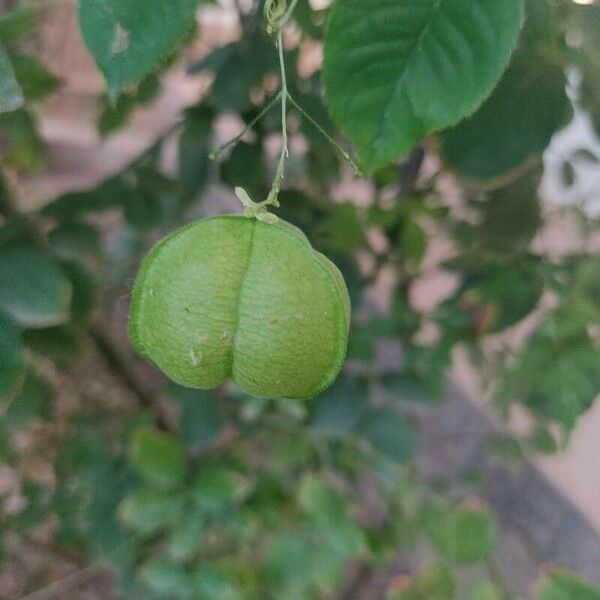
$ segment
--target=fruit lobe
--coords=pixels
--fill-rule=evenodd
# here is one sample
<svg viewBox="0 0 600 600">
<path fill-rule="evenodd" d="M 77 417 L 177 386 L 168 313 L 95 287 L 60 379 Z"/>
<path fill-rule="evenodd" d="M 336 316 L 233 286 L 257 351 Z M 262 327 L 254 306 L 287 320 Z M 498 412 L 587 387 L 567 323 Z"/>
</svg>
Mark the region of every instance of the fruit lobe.
<svg viewBox="0 0 600 600">
<path fill-rule="evenodd" d="M 222 216 L 198 221 L 175 232 L 156 245 L 145 259 L 134 286 L 129 323 L 130 340 L 142 355 L 151 360 L 169 377 L 184 386 L 207 389 L 217 387 L 231 377 L 244 392 L 269 398 L 285 397 L 303 399 L 316 395 L 333 381 L 341 368 L 345 356 L 350 312 L 349 297 L 342 275 L 328 259 L 314 250 L 300 230 L 282 221 L 273 224 L 239 216 Z"/>
</svg>

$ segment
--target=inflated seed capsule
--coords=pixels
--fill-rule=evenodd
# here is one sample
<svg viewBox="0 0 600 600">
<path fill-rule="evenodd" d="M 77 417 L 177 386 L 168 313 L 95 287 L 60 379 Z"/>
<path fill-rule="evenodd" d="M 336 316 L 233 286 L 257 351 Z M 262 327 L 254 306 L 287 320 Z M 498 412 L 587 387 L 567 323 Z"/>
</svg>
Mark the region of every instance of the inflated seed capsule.
<svg viewBox="0 0 600 600">
<path fill-rule="evenodd" d="M 207 389 L 217 387 L 231 377 L 244 392 L 268 398 L 310 398 L 326 388 L 337 376 L 345 357 L 351 305 L 342 274 L 326 257 L 314 250 L 300 230 L 285 222 L 268 223 L 255 218 L 229 215 L 201 220 L 179 230 L 158 243 L 145 259 L 134 286 L 129 324 L 130 339 L 141 354 L 155 363 L 167 376 L 184 386 Z"/>
</svg>

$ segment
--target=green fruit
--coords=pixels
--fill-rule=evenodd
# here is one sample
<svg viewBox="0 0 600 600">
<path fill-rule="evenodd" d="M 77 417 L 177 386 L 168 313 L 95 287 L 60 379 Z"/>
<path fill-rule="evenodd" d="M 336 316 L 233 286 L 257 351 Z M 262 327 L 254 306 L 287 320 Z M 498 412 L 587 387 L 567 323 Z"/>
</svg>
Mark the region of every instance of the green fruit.
<svg viewBox="0 0 600 600">
<path fill-rule="evenodd" d="M 241 216 L 222 216 L 196 222 L 174 233 L 156 245 L 145 259 L 134 288 L 129 325 L 130 339 L 139 352 L 152 361 L 172 379 L 184 386 L 207 389 L 217 387 L 231 377 L 246 393 L 269 398 L 282 397 L 304 399 L 314 396 L 331 384 L 341 368 L 346 352 L 350 307 L 348 292 L 341 274 L 327 258 L 313 249 L 305 236 L 296 228 L 284 222 L 269 223 Z"/>
</svg>

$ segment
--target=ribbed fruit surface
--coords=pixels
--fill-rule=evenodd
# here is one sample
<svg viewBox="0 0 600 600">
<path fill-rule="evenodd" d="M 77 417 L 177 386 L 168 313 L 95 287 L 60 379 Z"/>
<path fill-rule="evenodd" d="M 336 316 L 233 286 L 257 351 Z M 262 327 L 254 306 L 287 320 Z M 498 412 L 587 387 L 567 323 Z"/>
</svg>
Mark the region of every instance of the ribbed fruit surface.
<svg viewBox="0 0 600 600">
<path fill-rule="evenodd" d="M 155 363 L 168 377 L 185 386 L 205 389 L 217 387 L 231 377 L 247 393 L 268 398 L 310 398 L 326 388 L 336 377 L 345 358 L 350 312 L 349 296 L 342 275 L 327 258 L 315 251 L 300 230 L 283 221 L 273 224 L 239 216 L 221 216 L 196 222 L 174 233 L 157 244 L 145 259 L 134 287 L 129 324 L 130 339 L 140 353 Z"/>
</svg>

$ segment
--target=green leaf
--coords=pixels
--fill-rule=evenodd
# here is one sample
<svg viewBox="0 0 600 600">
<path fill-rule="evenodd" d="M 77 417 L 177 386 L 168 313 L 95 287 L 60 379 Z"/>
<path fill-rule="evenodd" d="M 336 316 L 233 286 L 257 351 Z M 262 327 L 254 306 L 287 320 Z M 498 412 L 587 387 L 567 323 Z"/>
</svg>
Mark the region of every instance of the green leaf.
<svg viewBox="0 0 600 600">
<path fill-rule="evenodd" d="M 192 584 L 191 577 L 182 566 L 175 563 L 159 559 L 147 563 L 142 566 L 140 573 L 141 578 L 144 583 L 155 592 L 159 594 L 163 597 L 176 597 L 180 598 L 185 597 L 189 594 Z"/>
<path fill-rule="evenodd" d="M 119 93 L 129 85 L 138 82 L 152 70 L 158 62 L 165 59 L 185 37 L 193 26 L 195 12 L 200 0 L 154 0 L 150 3 L 146 0 L 80 0 L 79 5 L 79 17 L 82 34 L 88 48 L 96 60 L 100 69 L 106 78 L 109 95 L 114 101 Z"/>
<path fill-rule="evenodd" d="M 21 358 L 22 348 L 18 329 L 4 316 L 0 312 L 0 400 L 4 399 L 5 396 L 13 387 L 21 370 Z"/>
<path fill-rule="evenodd" d="M 183 446 L 175 439 L 168 434 L 150 427 L 142 426 L 133 433 L 131 452 L 131 459 L 134 466 L 149 482 L 162 487 L 172 487 L 182 483 L 187 473 L 187 468 Z"/>
<path fill-rule="evenodd" d="M 363 530 L 348 517 L 348 507 L 345 498 L 328 486 L 326 482 L 317 475 L 306 474 L 300 482 L 297 494 L 297 500 L 300 507 L 311 520 L 314 531 L 312 535 L 316 538 L 316 546 L 311 552 L 316 562 L 310 567 L 314 577 L 327 587 L 334 587 L 338 585 L 341 577 L 341 569 L 345 560 L 352 556 L 356 556 L 367 545 Z"/>
<path fill-rule="evenodd" d="M 418 2 L 411 0 L 337 0 L 332 10 L 325 42 L 324 77 L 327 103 L 335 122 L 356 142 L 366 170 L 372 172 L 405 154 L 426 134 L 449 127 L 474 111 L 490 93 L 508 63 L 523 20 L 524 8 L 522 0 L 422 0 Z"/>
<path fill-rule="evenodd" d="M 240 142 L 233 150 L 227 160 L 222 163 L 221 168 L 221 180 L 225 183 L 233 187 L 241 187 L 246 190 L 251 197 L 258 197 L 264 184 L 264 176 L 265 172 L 263 158 L 262 145 L 258 143 L 249 144 L 251 143 Z"/>
<path fill-rule="evenodd" d="M 38 131 L 36 122 L 32 114 L 23 108 L 14 112 L 6 113 L 0 113 L 0 135 L 3 139 L 3 143 L 0 147 L 0 162 L 20 170 L 31 171 L 36 171 L 43 165 L 45 156 L 45 148 L 44 143 Z"/>
<path fill-rule="evenodd" d="M 307 536 L 284 534 L 274 538 L 269 549 L 267 567 L 270 576 L 276 583 L 278 588 L 282 588 L 288 592 L 293 589 L 296 593 L 293 598 L 306 597 L 311 587 L 311 582 L 309 578 L 313 565 L 314 548 Z M 282 594 L 282 598 L 286 596 Z"/>
<path fill-rule="evenodd" d="M 313 425 L 329 433 L 340 434 L 347 434 L 351 433 L 367 409 L 368 403 L 368 390 L 364 380 L 353 378 L 340 377 L 329 389 L 316 398 L 313 410 Z"/>
<path fill-rule="evenodd" d="M 11 58 L 17 80 L 27 101 L 34 101 L 42 99 L 57 89 L 59 85 L 59 80 L 46 69 L 41 62 L 32 57 L 21 55 L 12 55 Z"/>
<path fill-rule="evenodd" d="M 4 221 L 0 228 L 0 250 L 6 247 L 13 245 L 25 244 L 33 242 L 34 240 L 26 220 L 22 215 L 15 215 Z M 6 188 L 3 184 L 4 183 L 0 178 L 0 202 L 4 202 L 6 206 L 12 206 L 12 197 Z"/>
<path fill-rule="evenodd" d="M 64 262 L 60 264 L 61 269 L 69 279 L 73 287 L 70 315 L 70 321 L 66 325 L 36 331 L 36 340 L 42 343 L 42 337 L 47 333 L 49 334 L 48 345 L 56 344 L 65 348 L 73 343 L 78 346 L 78 340 L 83 334 L 83 330 L 88 324 L 97 300 L 95 283 L 92 277 L 85 269 L 75 262 Z M 24 339 L 29 346 L 31 339 L 32 330 L 25 332 Z M 53 355 L 53 347 L 48 347 L 42 354 Z"/>
<path fill-rule="evenodd" d="M 90 190 L 68 193 L 56 199 L 44 207 L 42 211 L 43 215 L 62 220 L 71 221 L 84 213 L 102 211 L 121 207 L 131 193 L 131 189 L 122 178 L 118 176 L 104 181 L 94 189 Z"/>
<path fill-rule="evenodd" d="M 33 352 L 55 362 L 61 366 L 66 366 L 66 363 L 74 358 L 80 350 L 81 346 L 81 333 L 69 323 L 65 325 L 61 326 L 33 330 L 31 329 L 23 332 L 22 337 L 24 346 Z"/>
<path fill-rule="evenodd" d="M 539 49 L 541 44 L 552 43 L 555 32 L 557 19 L 556 8 L 552 3 L 547 0 L 526 0 L 526 20 L 523 32 L 521 38 L 521 43 L 530 48 Z"/>
<path fill-rule="evenodd" d="M 399 580 L 397 584 L 392 583 L 386 595 L 386 600 L 452 600 L 456 597 L 457 587 L 452 573 L 448 567 L 442 564 L 421 569 L 416 575 L 407 580 L 403 578 Z"/>
<path fill-rule="evenodd" d="M 492 95 L 474 115 L 441 135 L 440 152 L 445 164 L 468 179 L 483 180 L 498 178 L 521 167 L 533 158 L 539 158 L 548 145 L 553 135 L 566 121 L 569 104 L 565 89 L 566 83 L 564 70 L 546 58 L 528 50 L 517 53 L 511 65 Z"/>
<path fill-rule="evenodd" d="M 522 260 L 522 264 L 514 265 L 509 269 L 499 263 L 490 263 L 480 272 L 470 275 L 461 287 L 457 294 L 460 308 L 471 317 L 473 330 L 478 334 L 501 331 L 517 323 L 535 310 L 544 290 L 544 283 L 540 275 Z"/>
<path fill-rule="evenodd" d="M 86 269 L 75 262 L 62 262 L 61 268 L 69 278 L 73 286 L 73 295 L 71 311 L 72 315 L 71 323 L 81 327 L 87 326 L 89 322 L 91 314 L 98 300 L 96 292 L 96 283 L 91 275 Z"/>
<path fill-rule="evenodd" d="M 0 45 L 0 113 L 9 112 L 13 112 L 22 106 L 24 102 L 24 98 L 23 93 L 17 81 L 13 66 L 10 59 L 7 54 L 2 45 Z"/>
<path fill-rule="evenodd" d="M 112 103 L 108 97 L 102 99 L 103 110 L 98 120 L 97 128 L 101 136 L 104 137 L 126 125 L 136 107 L 148 104 L 157 97 L 160 91 L 160 81 L 155 73 L 151 73 L 142 80 L 135 90 L 121 94 L 117 99 L 116 103 Z"/>
<path fill-rule="evenodd" d="M 384 375 L 381 379 L 381 383 L 386 392 L 392 398 L 402 401 L 431 403 L 437 400 L 437 398 L 430 388 L 427 387 L 426 383 L 413 376 L 402 374 L 390 374 Z"/>
<path fill-rule="evenodd" d="M 89 259 L 97 258 L 101 251 L 102 243 L 100 233 L 95 227 L 79 221 L 61 223 L 48 234 L 48 242 L 52 250 L 57 256 L 66 261 L 83 262 Z"/>
<path fill-rule="evenodd" d="M 186 447 L 195 452 L 199 451 L 211 444 L 221 433 L 225 423 L 219 411 L 215 396 L 209 392 L 198 390 L 193 390 L 169 383 L 169 395 L 177 402 L 181 411 L 178 434 Z"/>
<path fill-rule="evenodd" d="M 537 424 L 527 439 L 528 446 L 535 452 L 550 455 L 556 453 L 559 449 L 559 445 L 555 437 L 550 429 L 546 428 L 541 424 Z"/>
<path fill-rule="evenodd" d="M 33 29 L 36 24 L 37 18 L 35 10 L 31 8 L 18 7 L 6 12 L 0 14 L 0 42 L 8 46 L 12 45 L 28 32 Z"/>
<path fill-rule="evenodd" d="M 119 514 L 123 522 L 128 526 L 144 534 L 151 534 L 174 525 L 181 517 L 184 506 L 184 497 L 171 491 L 163 491 L 151 489 L 142 489 L 127 497 L 121 504 L 119 508 Z"/>
<path fill-rule="evenodd" d="M 162 215 L 162 209 L 159 197 L 149 190 L 139 188 L 130 190 L 132 191 L 124 198 L 124 213 L 126 221 L 131 227 L 142 230 L 147 230 L 157 226 L 160 223 Z"/>
<path fill-rule="evenodd" d="M 403 257 L 412 260 L 418 265 L 425 255 L 427 248 L 428 241 L 427 234 L 419 223 L 413 219 L 406 221 L 401 234 L 401 248 L 403 253 Z"/>
<path fill-rule="evenodd" d="M 587 583 L 575 575 L 563 570 L 554 569 L 546 572 L 536 586 L 535 596 L 535 600 L 600 600 L 600 588 Z"/>
<path fill-rule="evenodd" d="M 10 428 L 19 429 L 25 427 L 34 419 L 39 419 L 46 420 L 51 416 L 53 394 L 51 389 L 47 382 L 30 370 L 27 370 L 23 384 L 19 392 L 11 401 L 3 416 L 4 423 Z"/>
<path fill-rule="evenodd" d="M 194 592 L 203 600 L 244 600 L 245 597 L 239 589 L 239 584 L 235 575 L 226 571 L 213 564 L 208 564 L 204 563 L 194 574 Z"/>
<path fill-rule="evenodd" d="M 195 198 L 202 190 L 207 183 L 210 163 L 210 140 L 212 132 L 212 124 L 214 116 L 214 111 L 206 106 L 201 105 L 187 110 L 185 114 L 185 126 L 179 141 L 179 177 L 184 189 L 185 195 L 191 199 Z"/>
<path fill-rule="evenodd" d="M 252 107 L 251 96 L 252 89 L 260 87 L 265 74 L 279 74 L 279 66 L 272 39 L 266 35 L 264 28 L 258 27 L 237 43 L 224 46 L 215 50 L 189 71 L 193 74 L 200 73 L 206 70 L 212 71 L 215 75 L 211 93 L 213 104 L 221 111 L 232 111 L 240 113 Z"/>
<path fill-rule="evenodd" d="M 223 46 L 218 47 L 213 50 L 198 62 L 188 69 L 188 75 L 196 75 L 201 74 L 207 71 L 216 74 L 229 58 L 229 57 L 235 53 L 237 45 L 236 43 L 230 43 Z"/>
<path fill-rule="evenodd" d="M 328 487 L 322 479 L 315 475 L 307 474 L 302 479 L 299 485 L 297 496 L 297 500 L 299 505 L 308 516 L 317 521 L 323 522 L 325 521 L 334 522 L 338 521 L 340 517 L 345 515 L 346 508 L 340 496 Z"/>
<path fill-rule="evenodd" d="M 172 532 L 168 541 L 168 552 L 169 556 L 178 561 L 183 561 L 189 559 L 196 552 L 203 541 L 203 535 L 206 528 L 206 518 L 202 515 L 187 514 Z"/>
<path fill-rule="evenodd" d="M 572 302 L 568 307 L 549 316 L 531 336 L 526 344 L 503 374 L 497 397 L 504 402 L 521 402 L 534 413 L 557 422 L 568 432 L 574 427 L 578 417 L 590 408 L 600 389 L 600 373 L 598 369 L 600 362 L 600 350 L 586 329 L 587 323 L 597 322 L 597 317 L 590 321 L 587 313 L 580 314 L 577 304 Z M 583 323 L 572 323 L 579 317 L 583 317 Z"/>
<path fill-rule="evenodd" d="M 401 463 L 409 461 L 412 457 L 415 451 L 416 442 L 414 430 L 402 415 L 388 407 L 380 409 L 371 409 L 361 420 L 357 428 L 357 432 L 371 443 L 376 450 L 388 457 Z"/>
<path fill-rule="evenodd" d="M 23 247 L 24 248 L 10 248 L 0 252 L 0 308 L 22 326 L 32 328 L 42 328 L 65 323 L 69 317 L 69 311 L 73 290 L 70 281 L 56 264 L 49 261 L 45 255 L 35 250 Z"/>
<path fill-rule="evenodd" d="M 196 500 L 199 507 L 208 512 L 217 512 L 223 510 L 227 507 L 235 500 L 238 490 L 238 483 L 234 474 L 222 467 L 213 466 L 202 469 L 193 487 Z"/>
<path fill-rule="evenodd" d="M 578 51 L 575 57 L 577 68 L 583 77 L 580 89 L 580 101 L 583 107 L 590 112 L 596 131 L 600 131 L 600 73 L 600 61 L 598 49 L 600 45 L 600 35 L 599 31 L 600 21 L 600 6 L 595 4 L 587 6 L 580 6 L 574 7 L 572 15 L 573 21 L 572 25 L 574 33 L 578 36 Z"/>
<path fill-rule="evenodd" d="M 460 564 L 470 564 L 482 562 L 494 551 L 498 536 L 497 524 L 491 511 L 484 507 L 463 505 L 452 509 L 445 509 L 429 507 L 424 513 L 425 525 L 431 541 L 440 554 Z"/>
<path fill-rule="evenodd" d="M 541 215 L 540 202 L 537 192 L 540 182 L 539 171 L 533 171 L 508 185 L 493 192 L 485 202 L 481 203 L 482 221 L 473 228 L 473 236 L 465 241 L 465 246 L 471 249 L 476 245 L 483 246 L 484 251 L 488 249 L 494 252 L 523 252 L 527 250 L 541 223 Z"/>
<path fill-rule="evenodd" d="M 468 600 L 506 600 L 506 597 L 503 591 L 496 585 L 487 581 L 483 581 L 473 587 L 469 593 Z"/>
<path fill-rule="evenodd" d="M 365 236 L 358 211 L 357 206 L 349 202 L 339 204 L 335 204 L 332 208 L 330 215 L 317 229 L 318 241 L 319 245 L 327 249 L 328 252 L 340 255 L 347 254 L 361 246 L 365 240 Z"/>
<path fill-rule="evenodd" d="M 137 103 L 134 96 L 129 94 L 124 93 L 119 96 L 115 103 L 111 103 L 110 99 L 106 98 L 105 105 L 98 119 L 97 126 L 98 132 L 103 138 L 125 126 L 135 109 Z"/>
</svg>

